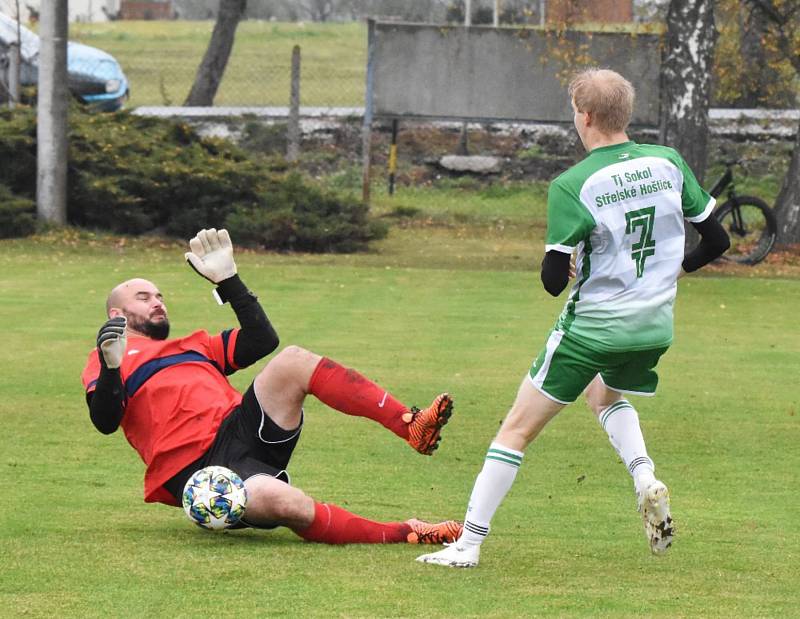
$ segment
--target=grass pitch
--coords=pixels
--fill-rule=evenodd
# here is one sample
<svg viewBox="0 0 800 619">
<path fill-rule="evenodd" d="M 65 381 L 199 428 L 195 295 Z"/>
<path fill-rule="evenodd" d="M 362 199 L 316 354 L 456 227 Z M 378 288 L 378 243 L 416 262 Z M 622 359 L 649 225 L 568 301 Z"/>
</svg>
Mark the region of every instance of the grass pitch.
<svg viewBox="0 0 800 619">
<path fill-rule="evenodd" d="M 0 306 L 5 342 L 2 353 L 0 461 L 7 490 L 0 521 L 0 616 L 70 617 L 233 616 L 306 617 L 742 617 L 793 616 L 798 606 L 800 542 L 795 530 L 798 421 L 797 381 L 800 335 L 792 308 L 800 306 L 800 282 L 796 279 L 694 276 L 680 281 L 675 343 L 660 365 L 659 396 L 635 399 L 659 476 L 670 485 L 677 528 L 676 544 L 666 557 L 651 557 L 644 539 L 629 478 L 598 425 L 581 402 L 565 410 L 528 450 L 516 483 L 496 517 L 478 569 L 461 571 L 417 564 L 413 559 L 426 548 L 405 545 L 333 547 L 306 543 L 287 530 L 211 533 L 190 525 L 180 510 L 141 502 L 143 466 L 120 432 L 106 438 L 91 427 L 78 377 L 103 317 L 104 296 L 117 281 L 140 274 L 156 281 L 166 295 L 175 335 L 203 327 L 213 331 L 236 324 L 231 309 L 214 304 L 208 284 L 183 264 L 183 245 L 146 239 L 119 239 L 67 232 L 24 241 L 0 241 Z M 434 458 L 421 457 L 375 423 L 338 414 L 309 399 L 304 432 L 291 467 L 294 483 L 314 496 L 376 519 L 461 518 L 488 444 L 562 304 L 541 291 L 537 271 L 539 238 L 515 238 L 509 257 L 487 250 L 473 261 L 453 259 L 444 229 L 394 229 L 377 253 L 354 256 L 288 256 L 240 252 L 237 259 L 242 277 L 259 295 L 285 344 L 297 343 L 360 369 L 409 404 L 425 405 L 438 391 L 449 390 L 456 399 L 455 413 Z M 232 377 L 244 389 L 254 376 L 254 368 Z M 467 247 L 481 247 L 480 240 L 465 234 Z M 425 246 L 427 253 L 404 252 L 404 248 Z"/>
<path fill-rule="evenodd" d="M 79 375 L 103 318 L 103 299 L 113 285 L 134 275 L 153 279 L 166 295 L 175 335 L 199 328 L 218 330 L 236 324 L 231 309 L 212 302 L 209 285 L 184 265 L 182 244 L 150 239 L 122 239 L 66 232 L 23 241 L 0 241 L 0 320 L 6 342 L 0 355 L 0 459 L 7 496 L 0 514 L 0 617 L 367 617 L 786 617 L 798 614 L 800 541 L 794 527 L 799 432 L 797 382 L 800 339 L 794 308 L 800 307 L 800 276 L 796 267 L 765 263 L 754 269 L 710 269 L 711 275 L 680 280 L 674 345 L 659 366 L 661 382 L 656 398 L 634 398 L 658 474 L 670 487 L 677 530 L 675 546 L 665 558 L 648 554 L 628 474 L 583 403 L 567 408 L 528 450 L 514 487 L 497 514 L 478 569 L 461 571 L 417 564 L 413 559 L 427 548 L 403 545 L 334 547 L 305 543 L 287 530 L 211 533 L 192 526 L 179 510 L 141 502 L 143 466 L 122 435 L 102 436 L 90 426 Z M 354 256 L 298 256 L 238 252 L 237 259 L 243 279 L 259 295 L 285 344 L 297 343 L 359 369 L 409 404 L 426 405 L 437 392 L 448 389 L 456 399 L 456 411 L 434 458 L 421 457 L 373 422 L 340 415 L 309 399 L 304 432 L 291 466 L 294 483 L 315 497 L 375 519 L 460 518 L 487 447 L 564 301 L 543 293 L 537 278 L 543 232 L 542 186 L 522 194 L 506 186 L 501 194 L 403 189 L 391 200 L 376 190 L 375 211 L 384 215 L 413 214 L 371 253 Z M 211 23 L 72 25 L 70 37 L 105 49 L 121 60 L 133 83 L 132 106 L 183 101 L 211 30 Z M 236 65 L 246 47 L 282 43 L 261 56 L 280 60 L 285 83 L 263 78 L 271 91 L 288 93 L 288 57 L 297 35 L 305 37 L 304 58 L 335 48 L 348 56 L 331 62 L 363 72 L 364 52 L 343 41 L 329 42 L 342 27 L 292 31 L 290 26 L 242 22 L 219 102 L 242 102 L 229 85 L 253 80 Z M 193 69 L 173 75 L 153 64 L 153 50 Z M 244 390 L 259 367 L 234 374 L 233 382 Z M 363 24 L 343 34 L 363 48 Z M 341 78 L 308 90 L 341 89 Z"/>
</svg>

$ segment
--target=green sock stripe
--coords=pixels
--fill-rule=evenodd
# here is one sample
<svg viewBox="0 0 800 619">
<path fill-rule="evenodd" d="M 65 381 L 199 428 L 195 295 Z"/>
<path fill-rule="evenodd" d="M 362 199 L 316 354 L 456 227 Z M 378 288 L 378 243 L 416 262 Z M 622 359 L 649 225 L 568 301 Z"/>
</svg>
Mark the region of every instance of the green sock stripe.
<svg viewBox="0 0 800 619">
<path fill-rule="evenodd" d="M 506 458 L 514 460 L 521 463 L 522 455 L 519 455 L 495 448 L 489 448 L 487 453 L 487 457 L 490 454 L 497 455 Z"/>
<path fill-rule="evenodd" d="M 624 408 L 633 408 L 630 403 L 626 400 L 621 400 L 609 406 L 601 415 L 600 420 L 601 424 L 604 430 L 606 427 L 606 425 L 610 417 L 615 413 Z"/>
<path fill-rule="evenodd" d="M 493 454 L 491 455 L 487 454 L 485 460 L 492 460 L 504 463 L 509 464 L 517 468 L 519 468 L 522 462 L 518 460 L 513 460 L 498 456 Z"/>
</svg>

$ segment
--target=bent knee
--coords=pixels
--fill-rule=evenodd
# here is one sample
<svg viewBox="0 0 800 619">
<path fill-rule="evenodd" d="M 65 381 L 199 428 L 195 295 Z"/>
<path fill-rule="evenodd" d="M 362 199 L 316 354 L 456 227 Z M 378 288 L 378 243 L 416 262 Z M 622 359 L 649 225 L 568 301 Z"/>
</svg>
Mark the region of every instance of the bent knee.
<svg viewBox="0 0 800 619">
<path fill-rule="evenodd" d="M 282 349 L 278 356 L 292 357 L 305 355 L 311 352 L 304 348 L 294 344 L 290 344 Z"/>
<path fill-rule="evenodd" d="M 245 483 L 248 495 L 245 517 L 247 521 L 255 524 L 274 523 L 292 527 L 300 527 L 309 526 L 313 520 L 314 512 L 313 500 L 300 490 L 282 481 L 265 476 L 258 476 L 248 479 Z"/>
<path fill-rule="evenodd" d="M 300 391 L 304 392 L 313 373 L 321 357 L 301 347 L 294 345 L 290 345 L 280 351 L 264 368 L 256 378 L 255 384 L 258 392 L 267 391 L 271 394 L 277 388 L 291 391 L 293 385 Z M 260 402 L 264 403 L 260 398 Z"/>
<path fill-rule="evenodd" d="M 275 364 L 281 366 L 288 366 L 292 367 L 301 366 L 306 367 L 311 366 L 315 367 L 321 358 L 320 356 L 306 349 L 296 345 L 288 345 L 279 352 L 271 361 L 270 365 Z"/>
</svg>

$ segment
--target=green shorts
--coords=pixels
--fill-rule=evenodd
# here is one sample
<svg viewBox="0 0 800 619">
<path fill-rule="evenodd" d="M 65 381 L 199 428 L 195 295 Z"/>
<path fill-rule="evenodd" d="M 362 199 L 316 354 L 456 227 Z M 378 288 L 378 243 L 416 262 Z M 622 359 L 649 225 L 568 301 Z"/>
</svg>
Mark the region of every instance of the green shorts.
<svg viewBox="0 0 800 619">
<path fill-rule="evenodd" d="M 554 329 L 550 334 L 544 348 L 533 363 L 530 372 L 531 381 L 538 390 L 554 401 L 566 404 L 575 401 L 598 373 L 608 388 L 624 393 L 653 396 L 658 383 L 658 376 L 654 369 L 668 346 L 651 349 L 621 352 L 605 352 L 592 349 L 574 339 L 567 337 L 563 331 Z"/>
</svg>

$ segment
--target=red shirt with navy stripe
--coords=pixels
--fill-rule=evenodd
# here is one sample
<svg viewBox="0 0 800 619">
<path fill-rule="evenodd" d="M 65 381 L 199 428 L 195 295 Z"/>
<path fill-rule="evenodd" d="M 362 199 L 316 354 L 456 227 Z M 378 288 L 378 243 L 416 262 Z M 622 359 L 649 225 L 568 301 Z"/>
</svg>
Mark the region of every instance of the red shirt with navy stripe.
<svg viewBox="0 0 800 619">
<path fill-rule="evenodd" d="M 128 335 L 127 346 L 120 370 L 125 393 L 124 410 L 121 425 L 128 441 L 139 454 L 147 468 L 144 479 L 144 501 L 177 505 L 175 498 L 163 487 L 164 483 L 206 452 L 211 445 L 222 422 L 241 402 L 242 396 L 227 380 L 226 375 L 238 369 L 232 359 L 239 328 L 212 335 L 202 329 L 182 338 L 164 340 Z M 89 356 L 81 379 L 88 394 L 94 390 L 100 371 L 98 352 L 95 348 Z"/>
</svg>

